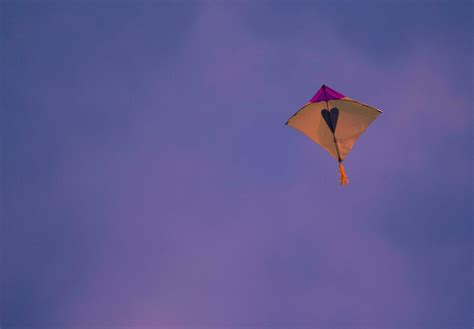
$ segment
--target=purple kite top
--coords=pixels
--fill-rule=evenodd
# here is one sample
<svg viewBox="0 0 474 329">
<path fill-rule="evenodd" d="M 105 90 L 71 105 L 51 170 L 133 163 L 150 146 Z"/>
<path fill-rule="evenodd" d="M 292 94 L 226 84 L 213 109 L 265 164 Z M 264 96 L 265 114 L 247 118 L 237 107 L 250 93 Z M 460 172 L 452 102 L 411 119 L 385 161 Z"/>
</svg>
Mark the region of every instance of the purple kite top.
<svg viewBox="0 0 474 329">
<path fill-rule="evenodd" d="M 310 102 L 313 103 L 324 101 L 335 100 L 340 99 L 345 97 L 344 95 L 330 88 L 325 85 L 323 85 L 311 99 Z"/>
</svg>

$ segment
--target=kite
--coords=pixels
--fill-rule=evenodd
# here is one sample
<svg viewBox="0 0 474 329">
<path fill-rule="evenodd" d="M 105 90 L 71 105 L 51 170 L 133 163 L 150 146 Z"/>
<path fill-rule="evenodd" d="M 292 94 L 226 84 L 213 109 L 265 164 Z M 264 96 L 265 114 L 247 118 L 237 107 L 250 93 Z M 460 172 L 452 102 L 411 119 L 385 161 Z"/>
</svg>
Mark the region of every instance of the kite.
<svg viewBox="0 0 474 329">
<path fill-rule="evenodd" d="M 324 85 L 323 85 L 311 99 L 311 100 L 293 115 L 285 124 L 299 131 L 316 143 L 320 145 L 332 156 L 339 162 L 340 181 L 340 185 L 347 185 L 348 181 L 342 162 L 344 161 L 357 139 L 378 116 L 382 111 L 352 99 Z"/>
</svg>

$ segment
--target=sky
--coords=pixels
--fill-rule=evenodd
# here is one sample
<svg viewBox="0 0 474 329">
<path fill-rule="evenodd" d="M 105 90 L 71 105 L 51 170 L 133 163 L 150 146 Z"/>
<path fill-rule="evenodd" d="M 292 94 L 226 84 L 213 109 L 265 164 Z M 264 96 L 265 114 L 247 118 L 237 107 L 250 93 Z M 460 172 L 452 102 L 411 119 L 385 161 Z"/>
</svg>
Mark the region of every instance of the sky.
<svg viewBox="0 0 474 329">
<path fill-rule="evenodd" d="M 3 0 L 0 4 L 2 179 L 0 328 L 44 328 L 283 329 L 453 329 L 473 327 L 472 114 L 473 1 L 465 1 L 199 1 L 113 1 L 101 0 L 50 1 Z M 338 91 L 384 111 L 358 140 L 344 163 L 350 183 L 347 187 L 338 186 L 337 162 L 317 144 L 283 123 L 312 97 L 323 83 Z"/>
</svg>

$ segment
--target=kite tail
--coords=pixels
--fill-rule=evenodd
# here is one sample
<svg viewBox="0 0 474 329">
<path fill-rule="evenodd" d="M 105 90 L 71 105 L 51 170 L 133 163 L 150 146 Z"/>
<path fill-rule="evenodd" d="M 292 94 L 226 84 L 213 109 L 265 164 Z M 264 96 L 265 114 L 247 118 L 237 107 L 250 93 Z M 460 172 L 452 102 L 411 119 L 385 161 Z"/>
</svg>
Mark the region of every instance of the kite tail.
<svg viewBox="0 0 474 329">
<path fill-rule="evenodd" d="M 341 162 L 339 164 L 340 180 L 340 184 L 343 185 L 343 186 L 348 184 L 348 180 L 343 166 Z"/>
</svg>

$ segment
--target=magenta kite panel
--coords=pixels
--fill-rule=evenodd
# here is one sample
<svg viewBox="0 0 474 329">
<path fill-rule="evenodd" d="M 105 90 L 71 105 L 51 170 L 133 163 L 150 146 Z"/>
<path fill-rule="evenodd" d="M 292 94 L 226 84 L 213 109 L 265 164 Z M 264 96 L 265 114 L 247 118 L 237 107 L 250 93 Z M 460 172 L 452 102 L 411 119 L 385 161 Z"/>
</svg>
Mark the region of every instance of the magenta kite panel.
<svg viewBox="0 0 474 329">
<path fill-rule="evenodd" d="M 340 99 L 345 97 L 344 95 L 330 88 L 325 85 L 323 85 L 318 91 L 311 99 L 310 102 L 313 103 L 323 101 L 335 100 Z"/>
</svg>

